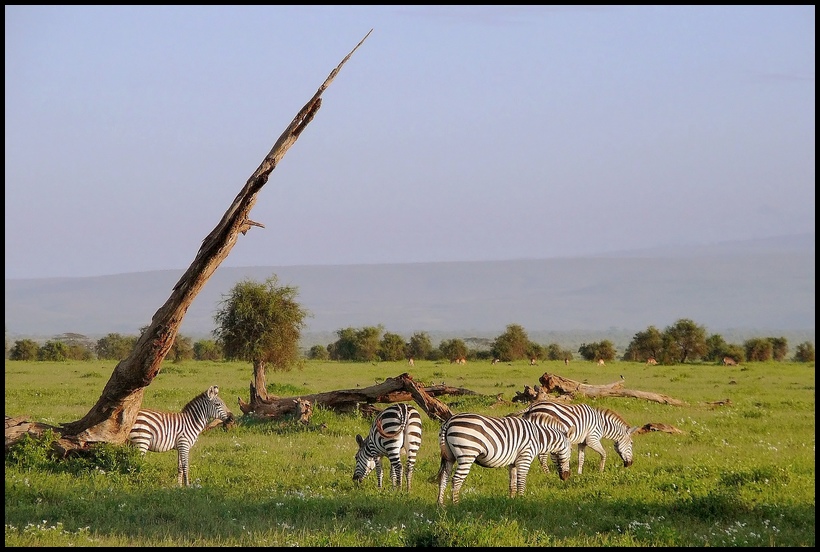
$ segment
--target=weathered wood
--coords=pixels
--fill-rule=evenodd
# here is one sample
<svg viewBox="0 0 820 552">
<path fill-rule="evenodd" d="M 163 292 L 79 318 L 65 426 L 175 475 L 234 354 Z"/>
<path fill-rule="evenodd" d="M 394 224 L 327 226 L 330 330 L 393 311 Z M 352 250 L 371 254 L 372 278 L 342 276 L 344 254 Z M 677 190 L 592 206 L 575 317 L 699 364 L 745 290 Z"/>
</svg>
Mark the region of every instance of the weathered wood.
<svg viewBox="0 0 820 552">
<path fill-rule="evenodd" d="M 333 69 L 314 95 L 299 112 L 277 140 L 270 151 L 239 193 L 214 229 L 206 236 L 193 262 L 174 287 L 168 300 L 154 315 L 151 322 L 142 333 L 129 356 L 118 363 L 97 402 L 82 419 L 62 425 L 59 432 L 69 443 L 68 449 L 82 449 L 95 442 L 125 443 L 140 407 L 145 389 L 160 372 L 162 362 L 175 341 L 184 316 L 194 299 L 220 264 L 229 255 L 241 232 L 244 236 L 250 228 L 264 226 L 249 219 L 250 212 L 256 202 L 258 193 L 267 181 L 271 173 L 315 116 L 321 106 L 321 96 L 347 61 L 370 34 L 369 31 L 355 48 Z M 17 432 L 18 439 L 25 433 Z M 8 430 L 5 441 L 9 442 Z"/>
<path fill-rule="evenodd" d="M 545 373 L 538 379 L 548 393 L 556 392 L 562 395 L 596 397 L 628 397 L 642 399 L 677 406 L 685 406 L 686 402 L 661 394 L 634 390 L 624 389 L 622 380 L 613 383 L 601 385 L 590 385 L 553 374 Z"/>
<path fill-rule="evenodd" d="M 647 423 L 639 429 L 634 432 L 634 435 L 643 434 L 651 432 L 663 432 L 673 434 L 683 434 L 683 431 L 673 426 L 667 424 L 661 423 Z"/>
<path fill-rule="evenodd" d="M 477 395 L 474 391 L 462 388 L 450 387 L 443 384 L 423 387 L 416 383 L 409 374 L 405 373 L 393 378 L 388 378 L 378 384 L 364 388 L 346 389 L 306 395 L 298 397 L 311 403 L 340 413 L 358 411 L 370 415 L 378 411 L 371 406 L 376 403 L 386 403 L 405 402 L 413 400 L 433 419 L 441 421 L 448 419 L 452 414 L 448 406 L 434 397 L 444 395 Z M 276 419 L 290 414 L 293 410 L 293 397 L 280 398 L 274 397 L 264 401 L 254 401 L 247 403 L 239 397 L 239 408 L 245 414 L 259 417 Z M 251 397 L 257 396 L 252 389 Z"/>
</svg>

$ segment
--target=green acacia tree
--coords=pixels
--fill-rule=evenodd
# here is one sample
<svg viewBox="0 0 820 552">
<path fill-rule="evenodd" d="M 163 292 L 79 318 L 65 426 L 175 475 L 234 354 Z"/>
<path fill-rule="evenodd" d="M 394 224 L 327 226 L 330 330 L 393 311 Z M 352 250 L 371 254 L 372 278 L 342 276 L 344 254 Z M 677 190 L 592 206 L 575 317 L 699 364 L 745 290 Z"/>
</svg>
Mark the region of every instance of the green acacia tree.
<svg viewBox="0 0 820 552">
<path fill-rule="evenodd" d="M 627 348 L 622 358 L 627 361 L 635 361 L 644 362 L 651 357 L 657 359 L 661 358 L 661 353 L 663 346 L 663 337 L 660 331 L 654 326 L 649 326 L 645 331 L 636 333 Z"/>
<path fill-rule="evenodd" d="M 221 346 L 214 340 L 206 339 L 196 341 L 193 345 L 193 351 L 194 359 L 200 361 L 215 361 L 222 360 L 224 357 Z"/>
<path fill-rule="evenodd" d="M 454 338 L 452 339 L 444 339 L 439 345 L 439 350 L 443 358 L 450 360 L 452 362 L 462 358 L 466 359 L 469 353 L 468 348 L 464 340 L 459 338 Z"/>
<path fill-rule="evenodd" d="M 530 341 L 527 333 L 521 325 L 515 324 L 509 324 L 504 333 L 496 337 L 491 346 L 491 352 L 493 357 L 505 362 L 523 359 L 527 357 L 527 353 L 530 346 Z"/>
<path fill-rule="evenodd" d="M 20 340 L 16 340 L 10 352 L 10 360 L 17 360 L 28 361 L 37 360 L 39 348 L 39 346 L 33 339 L 24 339 Z"/>
<path fill-rule="evenodd" d="M 133 349 L 139 336 L 125 336 L 118 333 L 110 333 L 96 341 L 95 350 L 98 359 L 103 360 L 114 360 L 118 361 L 127 358 Z"/>
<path fill-rule="evenodd" d="M 679 319 L 676 323 L 666 328 L 664 332 L 664 344 L 667 355 L 679 363 L 684 363 L 688 360 L 695 360 L 699 359 L 707 353 L 706 328 L 689 319 Z"/>
<path fill-rule="evenodd" d="M 411 337 L 408 346 L 408 357 L 421 360 L 429 358 L 433 349 L 431 338 L 427 332 L 416 332 Z"/>
<path fill-rule="evenodd" d="M 379 358 L 384 361 L 395 361 L 402 360 L 406 357 L 407 351 L 407 345 L 405 342 L 403 337 L 395 333 L 389 332 L 385 332 L 381 340 L 379 348 Z"/>
<path fill-rule="evenodd" d="M 810 342 L 806 341 L 798 344 L 796 350 L 793 360 L 797 362 L 815 362 L 815 350 L 814 345 Z"/>
<path fill-rule="evenodd" d="M 239 282 L 224 296 L 214 317 L 217 326 L 213 333 L 228 360 L 242 360 L 252 362 L 255 393 L 259 399 L 267 400 L 266 379 L 266 370 L 269 365 L 276 371 L 288 371 L 301 360 L 299 342 L 308 312 L 302 308 L 296 300 L 298 288 L 294 286 L 280 286 L 275 274 L 262 283 L 247 279 Z"/>
</svg>

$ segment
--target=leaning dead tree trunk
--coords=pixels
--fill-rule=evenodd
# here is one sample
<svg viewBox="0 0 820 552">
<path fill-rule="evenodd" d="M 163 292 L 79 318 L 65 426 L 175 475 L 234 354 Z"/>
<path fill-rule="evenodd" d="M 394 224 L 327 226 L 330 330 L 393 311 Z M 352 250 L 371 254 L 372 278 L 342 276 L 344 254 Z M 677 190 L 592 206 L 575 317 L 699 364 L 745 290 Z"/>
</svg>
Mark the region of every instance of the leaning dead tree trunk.
<svg viewBox="0 0 820 552">
<path fill-rule="evenodd" d="M 474 391 L 442 385 L 423 387 L 416 383 L 409 374 L 405 373 L 393 378 L 388 378 L 382 383 L 365 388 L 339 390 L 296 397 L 272 398 L 266 401 L 253 401 L 247 404 L 240 396 L 238 399 L 240 410 L 247 415 L 270 418 L 293 417 L 298 406 L 293 403 L 295 399 L 307 400 L 313 405 L 320 405 L 335 412 L 371 411 L 371 404 L 380 403 L 406 402 L 413 399 L 432 419 L 443 421 L 453 416 L 448 406 L 434 397 L 444 395 L 478 395 Z M 252 383 L 250 397 L 255 397 Z"/>
<path fill-rule="evenodd" d="M 161 364 L 174 342 L 185 314 L 196 296 L 223 260 L 229 255 L 240 233 L 244 235 L 252 226 L 265 227 L 249 218 L 250 211 L 256 203 L 257 195 L 277 165 L 315 116 L 321 105 L 321 96 L 346 62 L 370 34 L 371 30 L 328 76 L 311 99 L 304 106 L 280 136 L 260 165 L 248 180 L 218 224 L 204 240 L 193 262 L 174 287 L 171 295 L 164 305 L 155 313 L 149 326 L 143 331 L 130 355 L 118 363 L 97 402 L 82 419 L 52 429 L 61 435 L 57 445 L 63 454 L 80 451 L 97 442 L 124 443 L 142 403 L 144 391 L 161 370 Z M 12 444 L 26 433 L 38 434 L 51 427 L 43 424 L 24 425 L 22 420 L 6 417 L 6 449 L 12 436 Z"/>
</svg>

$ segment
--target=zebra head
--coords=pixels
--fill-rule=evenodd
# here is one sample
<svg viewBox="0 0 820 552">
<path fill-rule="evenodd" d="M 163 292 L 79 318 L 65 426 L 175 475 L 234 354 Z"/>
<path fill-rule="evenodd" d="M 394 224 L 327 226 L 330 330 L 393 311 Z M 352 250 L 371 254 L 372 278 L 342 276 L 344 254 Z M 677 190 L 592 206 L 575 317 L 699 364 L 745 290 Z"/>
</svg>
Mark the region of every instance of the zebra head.
<svg viewBox="0 0 820 552">
<path fill-rule="evenodd" d="M 355 459 L 356 465 L 354 469 L 353 481 L 360 483 L 376 466 L 376 460 L 368 450 L 369 441 L 369 437 L 366 439 L 357 434 L 356 436 L 356 440 L 359 447 L 355 455 Z"/>
<path fill-rule="evenodd" d="M 614 446 L 617 453 L 623 461 L 625 467 L 630 467 L 633 463 L 633 445 L 632 434 L 640 428 L 637 427 L 631 427 L 618 438 L 614 440 Z"/>
<path fill-rule="evenodd" d="M 218 385 L 212 385 L 204 394 L 208 401 L 205 403 L 206 413 L 209 418 L 218 419 L 225 423 L 230 423 L 234 422 L 234 416 L 225 403 L 218 394 L 219 390 Z"/>
</svg>

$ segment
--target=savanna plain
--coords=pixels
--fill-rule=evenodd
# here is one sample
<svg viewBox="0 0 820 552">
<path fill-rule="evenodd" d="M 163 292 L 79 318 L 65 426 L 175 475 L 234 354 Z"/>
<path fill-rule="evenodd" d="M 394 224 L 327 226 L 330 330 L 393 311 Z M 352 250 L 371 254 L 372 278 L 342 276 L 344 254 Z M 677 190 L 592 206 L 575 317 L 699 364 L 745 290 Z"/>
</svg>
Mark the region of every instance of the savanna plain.
<svg viewBox="0 0 820 552">
<path fill-rule="evenodd" d="M 234 428 L 205 430 L 191 452 L 191 487 L 177 487 L 177 452 L 137 454 L 130 446 L 103 445 L 94 460 L 50 461 L 46 441 L 27 440 L 5 456 L 5 546 L 444 546 L 457 547 L 482 546 L 815 546 L 815 363 L 765 362 L 728 367 L 705 364 L 657 366 L 615 361 L 601 367 L 587 361 L 496 364 L 475 361 L 462 365 L 418 360 L 412 368 L 403 362 L 351 363 L 312 360 L 289 372 L 268 372 L 268 393 L 284 397 L 367 387 L 407 371 L 416 382 L 466 388 L 477 394 L 438 397 L 454 412 L 473 412 L 502 416 L 525 408 L 511 398 L 547 372 L 598 386 L 624 379 L 624 388 L 665 395 L 685 402 L 681 407 L 635 398 L 575 399 L 615 410 L 633 427 L 657 422 L 679 428 L 683 433 L 649 432 L 634 437 L 634 465 L 625 469 L 610 441 L 603 441 L 608 454 L 604 471 L 598 471 L 599 455 L 588 449 L 583 474 L 577 474 L 577 447 L 572 457 L 572 475 L 566 482 L 532 464 L 524 497 L 508 498 L 508 470 L 472 466 L 457 504 L 437 505 L 438 483 L 433 481 L 439 467 L 438 422 L 423 414 L 423 439 L 410 492 L 392 489 L 386 474 L 384 488 L 378 489 L 374 472 L 357 485 L 352 479 L 357 434 L 367 435 L 372 420 L 358 413 L 342 414 L 316 407 L 310 423 L 253 420 L 241 415 L 236 398 L 248 399 L 252 368 L 249 363 L 190 361 L 166 364 L 145 392 L 143 407 L 176 411 L 214 383 L 239 420 Z M 54 425 L 81 419 L 97 401 L 115 366 L 98 361 L 50 363 L 5 360 L 5 415 L 20 416 Z"/>
</svg>

